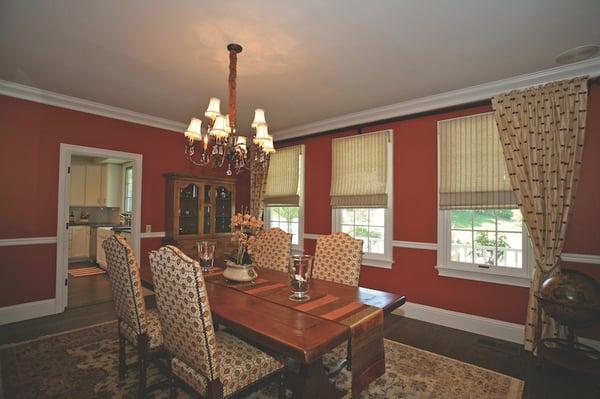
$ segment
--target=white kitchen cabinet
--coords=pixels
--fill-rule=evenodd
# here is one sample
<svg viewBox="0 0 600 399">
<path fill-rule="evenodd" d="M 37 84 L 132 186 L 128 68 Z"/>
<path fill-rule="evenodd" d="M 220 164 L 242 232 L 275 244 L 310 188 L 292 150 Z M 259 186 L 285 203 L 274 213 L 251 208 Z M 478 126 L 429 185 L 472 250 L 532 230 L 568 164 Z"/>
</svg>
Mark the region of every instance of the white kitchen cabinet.
<svg viewBox="0 0 600 399">
<path fill-rule="evenodd" d="M 117 164 L 84 164 L 74 163 L 71 165 L 70 182 L 70 206 L 109 207 L 121 207 L 122 183 L 122 166 Z"/>
<path fill-rule="evenodd" d="M 96 243 L 97 247 L 96 248 L 96 263 L 103 268 L 106 269 L 106 261 L 105 252 L 102 246 L 103 241 L 114 234 L 111 227 L 99 227 L 97 230 Z"/>
<path fill-rule="evenodd" d="M 86 167 L 85 194 L 85 206 L 101 206 L 101 200 L 100 202 L 102 196 L 101 192 L 102 176 L 102 165 L 98 164 L 87 164 Z"/>
<path fill-rule="evenodd" d="M 122 179 L 122 166 L 115 164 L 103 164 L 101 170 L 100 199 L 100 206 L 109 207 L 121 207 Z"/>
<path fill-rule="evenodd" d="M 89 258 L 89 250 L 90 230 L 90 226 L 69 226 L 69 259 Z"/>
<path fill-rule="evenodd" d="M 70 206 L 85 206 L 85 191 L 86 171 L 86 167 L 84 164 L 80 164 L 72 163 L 70 167 Z"/>
</svg>

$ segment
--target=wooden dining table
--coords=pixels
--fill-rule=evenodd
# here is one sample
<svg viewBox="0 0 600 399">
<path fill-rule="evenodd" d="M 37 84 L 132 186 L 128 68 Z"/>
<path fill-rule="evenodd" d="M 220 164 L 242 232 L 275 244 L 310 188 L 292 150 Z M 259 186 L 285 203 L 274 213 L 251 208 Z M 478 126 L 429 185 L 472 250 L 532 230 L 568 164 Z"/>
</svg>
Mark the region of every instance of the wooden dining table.
<svg viewBox="0 0 600 399">
<path fill-rule="evenodd" d="M 213 320 L 258 346 L 288 359 L 287 384 L 294 394 L 293 398 L 335 398 L 344 395 L 329 380 L 323 365 L 323 356 L 341 344 L 349 341 L 357 333 L 347 322 L 306 311 L 310 306 L 298 308 L 301 303 L 287 299 L 289 277 L 287 273 L 266 269 L 258 269 L 259 277 L 254 283 L 233 283 L 225 281 L 218 269 L 205 275 L 206 284 Z M 355 340 L 352 352 L 352 396 L 356 396 L 375 379 L 385 373 L 385 363 L 383 349 L 383 325 L 381 319 L 377 325 L 374 318 L 373 322 L 361 323 L 357 329 L 364 330 L 364 340 Z M 318 298 L 323 303 L 332 300 L 345 303 L 354 308 L 363 305 L 367 309 L 378 308 L 384 316 L 405 303 L 405 297 L 401 295 L 362 287 L 354 287 L 311 278 L 309 294 L 313 298 Z M 146 287 L 153 289 L 152 281 L 144 281 Z M 366 332 L 365 328 L 376 328 Z"/>
</svg>

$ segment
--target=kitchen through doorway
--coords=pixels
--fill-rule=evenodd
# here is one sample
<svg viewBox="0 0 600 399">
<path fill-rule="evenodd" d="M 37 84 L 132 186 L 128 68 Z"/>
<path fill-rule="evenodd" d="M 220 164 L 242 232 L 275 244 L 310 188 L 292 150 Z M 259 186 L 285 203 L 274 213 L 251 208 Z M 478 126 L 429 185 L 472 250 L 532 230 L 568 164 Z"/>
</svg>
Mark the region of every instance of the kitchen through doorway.
<svg viewBox="0 0 600 399">
<path fill-rule="evenodd" d="M 57 242 L 57 307 L 61 306 L 58 312 L 112 301 L 112 292 L 106 269 L 106 258 L 101 243 L 107 238 L 113 235 L 121 235 L 130 245 L 139 260 L 142 154 L 126 153 L 104 149 L 61 144 L 61 166 L 59 182 L 59 200 Z"/>
</svg>

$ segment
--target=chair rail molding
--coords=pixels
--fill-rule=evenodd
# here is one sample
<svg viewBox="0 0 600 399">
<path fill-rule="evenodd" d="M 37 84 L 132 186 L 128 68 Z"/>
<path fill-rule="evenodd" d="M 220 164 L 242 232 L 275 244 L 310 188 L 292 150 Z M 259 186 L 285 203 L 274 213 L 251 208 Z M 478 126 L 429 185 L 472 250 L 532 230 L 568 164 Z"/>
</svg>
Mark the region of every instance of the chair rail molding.
<svg viewBox="0 0 600 399">
<path fill-rule="evenodd" d="M 188 127 L 183 123 L 130 110 L 62 94 L 13 82 L 0 79 L 0 95 L 22 99 L 53 106 L 111 118 L 181 133 Z"/>
<path fill-rule="evenodd" d="M 49 236 L 47 237 L 28 237 L 18 238 L 0 239 L 0 247 L 9 246 L 19 246 L 32 245 L 57 244 L 57 236 Z"/>
<path fill-rule="evenodd" d="M 159 232 L 143 232 L 139 235 L 142 239 L 147 238 L 162 238 L 166 236 L 166 232 L 163 231 Z"/>
<path fill-rule="evenodd" d="M 381 107 L 369 109 L 283 129 L 275 132 L 276 141 L 285 140 L 328 131 L 405 116 L 476 102 L 487 100 L 500 93 L 512 90 L 521 89 L 557 80 L 566 79 L 586 75 L 593 77 L 600 76 L 600 58 L 595 58 L 589 60 L 530 73 L 460 89 L 424 97 L 409 100 Z"/>
<path fill-rule="evenodd" d="M 433 250 L 437 250 L 437 243 L 416 242 L 410 241 L 404 241 L 394 240 L 393 243 L 393 247 L 407 248 L 416 249 Z"/>
</svg>

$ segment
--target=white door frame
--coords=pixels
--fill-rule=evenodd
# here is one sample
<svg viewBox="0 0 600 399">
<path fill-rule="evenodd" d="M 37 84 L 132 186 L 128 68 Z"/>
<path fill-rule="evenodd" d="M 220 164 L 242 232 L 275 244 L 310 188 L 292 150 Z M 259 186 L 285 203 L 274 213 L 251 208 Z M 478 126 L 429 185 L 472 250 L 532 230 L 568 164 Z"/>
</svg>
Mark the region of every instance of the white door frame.
<svg viewBox="0 0 600 399">
<path fill-rule="evenodd" d="M 142 154 L 132 153 L 60 143 L 60 151 L 58 193 L 57 236 L 56 277 L 55 312 L 60 313 L 64 311 L 68 302 L 68 287 L 66 283 L 68 276 L 68 235 L 67 224 L 69 220 L 70 181 L 68 171 L 71 164 L 71 159 L 73 155 L 79 156 L 113 158 L 123 159 L 132 163 L 133 167 L 133 203 L 131 228 L 132 245 L 136 259 L 140 259 L 141 211 L 142 183 L 142 164 L 143 158 Z"/>
</svg>

